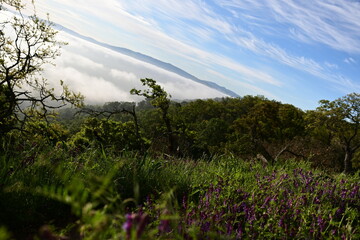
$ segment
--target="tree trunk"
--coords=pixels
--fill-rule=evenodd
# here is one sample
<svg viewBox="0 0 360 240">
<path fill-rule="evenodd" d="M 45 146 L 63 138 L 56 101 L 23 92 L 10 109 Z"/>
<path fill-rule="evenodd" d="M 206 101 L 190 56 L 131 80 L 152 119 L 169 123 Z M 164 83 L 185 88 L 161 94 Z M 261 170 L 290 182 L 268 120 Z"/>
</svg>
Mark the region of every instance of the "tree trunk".
<svg viewBox="0 0 360 240">
<path fill-rule="evenodd" d="M 169 144 L 169 150 L 170 154 L 176 154 L 177 150 L 176 151 L 177 146 L 174 134 L 173 133 L 170 120 L 167 114 L 167 111 L 163 111 L 163 119 L 165 123 L 167 131 L 168 138 Z"/>
<path fill-rule="evenodd" d="M 276 161 L 275 160 L 262 144 L 261 145 L 260 141 L 256 141 L 256 146 L 258 153 L 260 153 L 267 161 L 268 162 L 271 164 L 272 164 Z"/>
<path fill-rule="evenodd" d="M 281 155 L 285 152 L 286 152 L 289 147 L 289 145 L 287 145 L 282 149 L 280 150 L 274 159 L 274 161 L 277 161 Z"/>
<path fill-rule="evenodd" d="M 344 167 L 344 172 L 347 173 L 351 173 L 353 171 L 352 164 L 353 151 L 348 147 L 346 147 L 345 150 Z"/>
<path fill-rule="evenodd" d="M 133 105 L 133 107 L 132 111 L 126 111 L 129 112 L 133 117 L 133 118 L 135 126 L 135 132 L 138 139 L 140 139 L 140 135 L 139 128 L 138 120 L 136 112 L 136 105 Z"/>
</svg>

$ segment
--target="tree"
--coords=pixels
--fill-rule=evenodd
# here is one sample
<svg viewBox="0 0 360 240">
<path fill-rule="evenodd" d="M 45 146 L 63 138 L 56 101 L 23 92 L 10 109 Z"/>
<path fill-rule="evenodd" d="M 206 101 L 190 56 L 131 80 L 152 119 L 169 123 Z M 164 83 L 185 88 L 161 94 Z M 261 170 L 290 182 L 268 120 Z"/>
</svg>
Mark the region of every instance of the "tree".
<svg viewBox="0 0 360 240">
<path fill-rule="evenodd" d="M 320 100 L 320 106 L 316 109 L 327 117 L 324 124 L 328 125 L 328 130 L 331 131 L 334 138 L 341 146 L 345 154 L 344 159 L 344 172 L 349 173 L 353 171 L 352 162 L 353 157 L 355 153 L 360 147 L 360 138 L 359 134 L 360 122 L 360 94 L 356 93 L 352 93 L 340 98 L 333 101 L 325 100 Z"/>
<path fill-rule="evenodd" d="M 102 108 L 98 109 L 88 108 L 90 107 L 84 107 L 79 111 L 75 114 L 88 114 L 93 117 L 97 118 L 98 117 L 105 117 L 109 120 L 112 116 L 119 115 L 128 114 L 132 116 L 135 127 L 135 131 L 137 136 L 141 139 L 140 132 L 136 110 L 136 104 L 133 102 L 109 102 L 104 104 Z"/>
<path fill-rule="evenodd" d="M 69 142 L 70 147 L 81 148 L 91 146 L 91 145 L 99 147 L 108 148 L 121 152 L 123 151 L 142 150 L 147 144 L 146 139 L 139 136 L 136 130 L 135 124 L 132 122 L 121 122 L 115 121 L 108 119 L 88 118 L 83 125 L 79 132 L 72 136 Z"/>
<path fill-rule="evenodd" d="M 327 115 L 320 111 L 316 110 L 310 110 L 305 113 L 306 129 L 308 135 L 313 138 L 321 142 L 326 146 L 331 147 L 332 143 L 334 136 L 333 137 L 333 132 L 329 130 L 331 126 L 330 122 L 327 116 Z"/>
<path fill-rule="evenodd" d="M 236 136 L 236 141 L 241 145 L 245 144 L 247 150 L 255 154 L 259 154 L 265 157 L 266 161 L 274 162 L 274 158 L 265 147 L 265 144 L 274 140 L 276 136 L 275 132 L 276 132 L 279 127 L 278 114 L 279 103 L 277 102 L 267 100 L 263 100 L 250 109 L 249 113 L 234 121 L 232 128 L 234 129 L 234 136 Z"/>
<path fill-rule="evenodd" d="M 55 109 L 70 103 L 78 106 L 82 104 L 83 98 L 80 94 L 76 94 L 70 91 L 61 80 L 62 94 L 56 94 L 54 88 L 49 87 L 48 81 L 40 76 L 44 66 L 58 56 L 60 48 L 63 43 L 56 41 L 55 37 L 57 33 L 53 28 L 53 24 L 48 20 L 42 20 L 35 15 L 27 17 L 22 14 L 24 7 L 20 0 L 0 0 L 0 12 L 7 11 L 6 5 L 17 12 L 13 16 L 0 22 L 0 134 L 6 133 L 14 129 L 23 129 L 26 122 L 31 121 L 31 119 L 41 117 L 45 120 L 51 113 L 50 109 Z"/>
<path fill-rule="evenodd" d="M 289 150 L 292 141 L 295 137 L 300 136 L 304 133 L 304 124 L 302 111 L 291 105 L 269 100 L 263 99 L 249 109 L 247 113 L 235 120 L 232 125 L 233 133 L 230 137 L 230 146 L 232 145 L 239 148 L 245 153 L 255 154 L 268 162 L 273 163 L 279 158 L 281 154 L 286 152 L 299 157 L 301 156 Z M 279 146 L 282 148 L 275 151 L 277 152 L 272 155 L 267 146 Z"/>
<path fill-rule="evenodd" d="M 166 135 L 168 136 L 169 148 L 170 153 L 176 153 L 176 142 L 174 134 L 172 128 L 171 121 L 168 114 L 171 101 L 170 99 L 171 97 L 161 86 L 157 84 L 155 80 L 147 78 L 139 80 L 142 82 L 143 86 L 147 86 L 148 88 L 144 90 L 138 90 L 134 88 L 130 92 L 131 94 L 146 97 L 144 98 L 150 99 L 150 103 L 155 107 L 161 110 L 163 120 L 165 124 L 166 130 Z"/>
</svg>

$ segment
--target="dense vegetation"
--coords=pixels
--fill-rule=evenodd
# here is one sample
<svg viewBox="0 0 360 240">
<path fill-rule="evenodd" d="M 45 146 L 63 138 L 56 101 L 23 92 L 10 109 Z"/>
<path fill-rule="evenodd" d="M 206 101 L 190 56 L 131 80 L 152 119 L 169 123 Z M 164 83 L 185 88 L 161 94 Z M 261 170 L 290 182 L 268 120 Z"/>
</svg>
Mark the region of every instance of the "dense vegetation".
<svg viewBox="0 0 360 240">
<path fill-rule="evenodd" d="M 167 92 L 152 79 L 141 79 L 144 89 L 133 89 L 131 93 L 145 98 L 139 103 L 113 102 L 98 106 L 83 106 L 81 95 L 73 93 L 61 83 L 63 93 L 57 96 L 54 89 L 49 89 L 45 79 L 38 80 L 42 64 L 57 54 L 55 35 L 49 22 L 33 17 L 27 20 L 21 16 L 0 24 L 0 210 L 0 239 L 360 239 L 360 197 L 359 154 L 360 94 L 352 93 L 333 101 L 321 100 L 318 110 L 304 111 L 291 105 L 257 96 L 175 102 Z M 22 6 L 20 0 L 0 0 L 0 12 L 3 3 L 12 6 L 21 13 Z M 10 26 L 14 31 L 8 36 L 20 36 L 14 40 L 5 35 Z M 76 108 L 58 108 L 68 103 Z"/>
<path fill-rule="evenodd" d="M 1 210 L 1 223 L 14 238 L 21 239 L 35 235 L 42 239 L 61 239 L 54 237 L 59 235 L 73 239 L 217 239 L 291 238 L 310 239 L 357 239 L 359 235 L 359 176 L 352 176 L 327 174 L 318 170 L 314 170 L 305 162 L 286 161 L 265 167 L 258 162 L 246 161 L 230 157 L 218 157 L 211 161 L 176 159 L 168 160 L 156 158 L 119 155 L 95 149 L 89 149 L 75 156 L 67 150 L 60 148 L 46 147 L 41 152 L 34 149 L 25 156 L 11 156 L 12 160 L 5 165 L 2 175 Z M 2 234 L 6 234 L 3 227 Z"/>
</svg>

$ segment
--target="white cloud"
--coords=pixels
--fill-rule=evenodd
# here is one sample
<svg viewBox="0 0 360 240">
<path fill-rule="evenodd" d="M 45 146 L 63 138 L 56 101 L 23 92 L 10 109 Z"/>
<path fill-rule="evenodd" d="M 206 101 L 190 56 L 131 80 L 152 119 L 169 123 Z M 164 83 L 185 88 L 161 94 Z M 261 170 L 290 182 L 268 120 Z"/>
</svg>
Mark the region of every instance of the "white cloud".
<svg viewBox="0 0 360 240">
<path fill-rule="evenodd" d="M 160 0 L 156 1 L 148 0 L 144 0 L 140 2 L 134 1 L 123 1 L 122 7 L 128 11 L 133 11 L 135 8 L 137 12 L 141 12 L 142 14 L 151 15 L 156 12 L 158 16 L 159 15 L 171 21 L 175 21 L 192 20 L 207 26 L 211 29 L 224 34 L 233 33 L 233 25 L 221 16 L 217 15 L 205 1 L 199 2 L 200 1 L 186 0 L 179 1 L 175 0 Z"/>
<path fill-rule="evenodd" d="M 231 0 L 217 0 L 217 3 L 221 5 L 225 8 L 240 13 L 238 14 L 241 18 L 243 13 L 258 17 L 259 21 L 254 21 L 254 17 L 247 24 L 258 24 L 266 29 L 277 24 L 275 23 L 288 24 L 290 30 L 286 33 L 279 28 L 274 33 L 289 34 L 296 39 L 302 42 L 315 42 L 325 44 L 334 49 L 351 53 L 360 53 L 360 43 L 359 39 L 360 35 L 360 3 L 357 1 L 344 1 L 322 0 L 305 1 L 285 0 L 271 0 L 257 1 L 245 0 L 241 1 Z"/>
<path fill-rule="evenodd" d="M 110 72 L 111 76 L 115 78 L 124 80 L 129 82 L 133 82 L 139 79 L 135 74 L 130 72 L 122 71 L 115 69 L 111 69 Z"/>
<path fill-rule="evenodd" d="M 355 64 L 358 62 L 356 60 L 350 57 L 349 57 L 345 59 L 344 58 L 344 62 L 348 64 Z"/>
<path fill-rule="evenodd" d="M 123 101 L 130 101 L 132 100 L 128 93 L 119 88 L 112 83 L 102 78 L 91 76 L 83 72 L 81 72 L 76 69 L 70 67 L 66 67 L 61 69 L 61 74 L 63 78 L 65 83 L 67 84 L 73 89 L 82 93 L 86 97 L 86 101 L 90 103 L 103 103 L 116 100 L 116 99 L 120 99 Z"/>
<path fill-rule="evenodd" d="M 327 68 L 333 69 L 337 69 L 340 67 L 336 64 L 330 63 L 328 62 L 326 62 L 324 63 Z"/>
<path fill-rule="evenodd" d="M 70 44 L 64 48 L 63 54 L 57 59 L 55 67 L 50 66 L 46 68 L 44 76 L 49 80 L 52 86 L 58 85 L 60 79 L 64 81 L 70 88 L 76 92 L 81 92 L 86 98 L 86 103 L 97 104 L 112 101 L 136 101 L 140 99 L 136 96 L 130 95 L 129 91 L 133 88 L 143 88 L 139 79 L 147 77 L 155 79 L 162 86 L 172 95 L 174 99 L 182 99 L 205 98 L 222 97 L 226 95 L 216 90 L 153 65 L 138 60 L 133 58 L 87 42 L 83 40 L 77 39 L 62 32 L 62 38 L 67 39 Z"/>
<path fill-rule="evenodd" d="M 93 71 L 97 71 L 104 70 L 105 68 L 105 66 L 101 63 L 96 62 L 79 54 L 73 53 L 75 52 L 70 51 L 65 48 L 62 52 L 63 55 L 67 57 L 63 58 L 60 58 L 59 61 L 62 61 L 64 65 L 64 63 L 70 63 L 78 68 L 85 69 L 90 69 Z"/>
<path fill-rule="evenodd" d="M 279 101 L 279 98 L 270 92 L 263 89 L 252 84 L 248 82 L 245 82 L 238 80 L 237 79 L 236 83 L 241 86 L 242 92 L 238 93 L 241 95 L 262 95 L 272 99 L 278 99 Z M 228 77 L 218 72 L 212 70 L 208 70 L 208 72 L 223 79 L 227 79 L 230 82 L 234 82 L 235 80 Z"/>
<path fill-rule="evenodd" d="M 337 65 L 326 63 L 319 63 L 312 59 L 301 56 L 290 55 L 287 51 L 280 47 L 274 44 L 268 43 L 251 35 L 250 37 L 235 38 L 231 40 L 240 46 L 244 46 L 250 50 L 261 55 L 268 57 L 277 61 L 281 63 L 302 71 L 337 85 L 336 88 L 347 89 L 352 89 L 356 85 L 356 90 L 360 90 L 359 86 L 351 80 L 347 78 L 342 75 L 332 72 L 337 69 Z M 355 59 L 350 58 L 343 60 L 348 63 L 354 63 Z"/>
<path fill-rule="evenodd" d="M 230 20 L 213 11 L 206 2 L 199 2 L 191 0 L 181 1 L 155 1 L 145 0 L 140 2 L 136 1 L 127 1 L 123 3 L 121 12 L 129 19 L 133 19 L 130 25 L 137 26 L 132 31 L 158 45 L 162 46 L 162 50 L 175 56 L 187 58 L 192 64 L 197 63 L 208 69 L 214 66 L 224 67 L 236 72 L 250 82 L 266 83 L 270 85 L 281 87 L 283 83 L 262 70 L 243 65 L 227 57 L 214 53 L 207 52 L 198 47 L 190 45 L 175 39 L 164 33 L 154 19 L 149 19 L 153 24 L 144 25 L 137 21 L 132 12 L 146 16 L 163 16 L 163 20 L 167 17 L 177 30 L 181 32 L 186 32 L 186 25 L 181 21 L 185 19 L 196 21 L 202 25 L 195 24 L 191 26 L 202 30 L 193 30 L 192 32 L 199 35 L 202 39 L 207 40 L 212 33 L 203 29 L 211 29 L 221 34 L 212 37 L 226 38 L 242 47 L 292 67 L 333 83 L 349 87 L 349 81 L 343 81 L 343 77 L 333 73 L 336 68 L 330 68 L 327 64 L 317 62 L 309 57 L 292 55 L 283 48 L 258 38 L 244 29 L 239 30 Z M 355 29 L 360 29 L 360 11 L 359 4 L 350 3 L 351 8 L 346 4 L 340 3 L 336 5 L 328 1 L 319 1 L 300 3 L 295 1 L 275 0 L 267 0 L 262 2 L 252 1 L 241 1 L 221 0 L 217 2 L 226 10 L 239 9 L 245 10 L 255 17 L 254 8 L 261 16 L 263 20 L 255 21 L 258 26 L 266 26 L 265 29 L 274 22 L 289 24 L 289 31 L 281 34 L 289 34 L 300 41 L 313 42 L 320 42 L 338 50 L 352 52 L 360 52 L 360 32 Z M 270 26 L 278 33 L 276 26 Z"/>
</svg>

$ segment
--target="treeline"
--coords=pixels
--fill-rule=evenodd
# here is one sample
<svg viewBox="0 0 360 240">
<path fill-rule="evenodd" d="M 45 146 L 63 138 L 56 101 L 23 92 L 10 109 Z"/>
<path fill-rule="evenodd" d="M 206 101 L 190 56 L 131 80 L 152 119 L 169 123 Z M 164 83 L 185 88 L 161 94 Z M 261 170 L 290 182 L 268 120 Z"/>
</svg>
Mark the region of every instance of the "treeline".
<svg viewBox="0 0 360 240">
<path fill-rule="evenodd" d="M 197 159 L 201 158 L 211 160 L 214 156 L 225 155 L 238 157 L 245 160 L 257 159 L 265 164 L 271 164 L 282 159 L 298 159 L 311 161 L 315 166 L 338 171 L 352 172 L 359 167 L 358 150 L 360 139 L 358 135 L 359 113 L 356 107 L 360 103 L 358 94 L 350 94 L 333 102 L 322 100 L 318 109 L 313 111 L 304 111 L 292 105 L 268 99 L 262 96 L 246 96 L 238 98 L 228 98 L 175 102 L 170 100 L 170 96 L 153 79 L 143 79 L 146 95 L 144 100 L 138 103 L 128 102 L 113 102 L 107 103 L 102 106 L 87 106 L 81 109 L 60 109 L 58 116 L 52 119 L 49 124 L 43 120 L 29 124 L 25 136 L 32 141 L 39 140 L 67 148 L 75 154 L 93 148 L 100 148 L 120 153 L 132 151 L 137 154 L 150 154 L 155 156 L 164 155 L 168 157 Z M 139 96 L 144 92 L 138 91 Z"/>
</svg>

